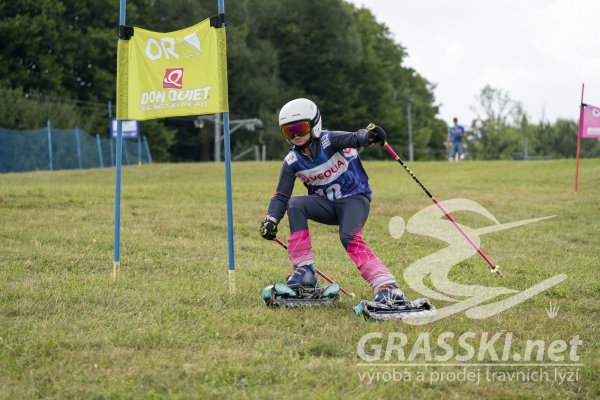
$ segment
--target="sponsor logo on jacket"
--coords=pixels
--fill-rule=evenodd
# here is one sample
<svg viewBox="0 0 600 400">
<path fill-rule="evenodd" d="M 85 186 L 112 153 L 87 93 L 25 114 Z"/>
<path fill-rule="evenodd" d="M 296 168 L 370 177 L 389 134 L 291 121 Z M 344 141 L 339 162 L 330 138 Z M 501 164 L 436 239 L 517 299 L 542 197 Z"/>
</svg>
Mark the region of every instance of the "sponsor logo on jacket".
<svg viewBox="0 0 600 400">
<path fill-rule="evenodd" d="M 342 150 L 345 157 L 348 161 L 354 160 L 354 159 L 358 158 L 358 152 L 356 149 L 352 148 L 347 148 Z"/>
<path fill-rule="evenodd" d="M 328 161 L 316 167 L 310 169 L 297 172 L 296 176 L 306 184 L 319 186 L 327 184 L 335 180 L 348 170 L 348 163 L 344 156 L 339 153 L 335 153 Z"/>
<path fill-rule="evenodd" d="M 293 163 L 297 161 L 297 157 L 293 150 L 286 156 L 285 161 L 286 161 L 288 165 L 292 165 Z"/>
</svg>

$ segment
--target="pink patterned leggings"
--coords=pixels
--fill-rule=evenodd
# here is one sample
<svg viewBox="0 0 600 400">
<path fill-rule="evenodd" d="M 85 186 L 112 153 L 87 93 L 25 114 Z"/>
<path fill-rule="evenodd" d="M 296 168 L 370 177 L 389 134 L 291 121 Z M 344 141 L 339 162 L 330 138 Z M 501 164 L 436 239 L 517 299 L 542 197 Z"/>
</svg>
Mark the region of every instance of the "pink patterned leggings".
<svg viewBox="0 0 600 400">
<path fill-rule="evenodd" d="M 341 242 L 350 257 L 356 265 L 362 276 L 371 286 L 375 290 L 383 284 L 395 282 L 395 278 L 384 264 L 371 250 L 362 238 L 362 232 L 370 210 L 370 201 L 364 194 L 331 201 L 324 197 L 314 195 L 292 197 L 289 202 L 287 211 L 291 233 L 288 242 L 288 253 L 291 264 L 295 267 L 314 263 L 311 239 L 308 227 L 308 220 L 331 225 L 339 225 L 339 233 Z"/>
</svg>

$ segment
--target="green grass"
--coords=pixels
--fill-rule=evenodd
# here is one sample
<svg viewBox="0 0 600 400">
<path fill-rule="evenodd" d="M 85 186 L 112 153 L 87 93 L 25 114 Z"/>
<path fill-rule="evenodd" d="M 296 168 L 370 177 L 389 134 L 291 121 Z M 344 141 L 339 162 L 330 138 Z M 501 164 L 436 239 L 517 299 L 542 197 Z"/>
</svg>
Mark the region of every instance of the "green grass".
<svg viewBox="0 0 600 400">
<path fill-rule="evenodd" d="M 600 395 L 599 372 L 600 228 L 600 160 L 581 161 L 580 194 L 573 194 L 574 160 L 527 162 L 414 163 L 410 167 L 438 199 L 468 198 L 481 204 L 502 222 L 557 215 L 545 221 L 483 236 L 481 245 L 488 256 L 504 268 L 503 286 L 522 290 L 559 273 L 568 274 L 568 280 L 496 316 L 475 321 L 460 313 L 424 326 L 412 326 L 396 322 L 372 323 L 355 316 L 347 299 L 333 309 L 269 310 L 259 296 L 262 288 L 285 277 L 289 269 L 285 252 L 273 243 L 262 240 L 257 232 L 279 175 L 280 163 L 234 163 L 232 168 L 234 209 L 237 297 L 227 296 L 227 231 L 223 164 L 177 164 L 128 167 L 123 170 L 121 266 L 116 282 L 112 280 L 114 197 L 114 170 L 63 171 L 0 175 L 0 398 L 279 398 L 449 398 L 596 398 Z M 384 369 L 358 367 L 357 343 L 368 332 L 403 332 L 412 344 L 425 331 L 434 339 L 441 333 L 512 331 L 514 345 L 521 349 L 527 339 L 568 340 L 576 334 L 584 341 L 578 352 L 580 363 L 578 382 L 433 382 L 361 382 L 357 373 Z M 387 231 L 390 218 L 398 215 L 405 220 L 432 203 L 396 162 L 365 162 L 375 194 L 364 238 L 404 285 L 401 271 L 413 262 L 445 247 L 441 241 L 407 233 L 395 241 Z M 362 299 L 373 295 L 340 245 L 335 227 L 311 224 L 316 265 Z M 499 284 L 479 257 L 472 257 L 453 268 L 450 276 L 461 283 L 494 286 Z M 474 228 L 490 223 L 474 213 L 457 212 L 458 221 Z M 557 317 L 549 320 L 545 310 L 550 300 L 561 306 Z M 459 367 L 412 368 L 407 371 L 462 371 Z M 288 237 L 287 220 L 280 225 L 281 239 Z M 511 371 L 511 367 L 492 367 L 493 371 Z M 422 297 L 406 287 L 409 297 Z M 304 192 L 299 183 L 295 193 Z M 447 304 L 435 301 L 439 309 Z"/>
</svg>

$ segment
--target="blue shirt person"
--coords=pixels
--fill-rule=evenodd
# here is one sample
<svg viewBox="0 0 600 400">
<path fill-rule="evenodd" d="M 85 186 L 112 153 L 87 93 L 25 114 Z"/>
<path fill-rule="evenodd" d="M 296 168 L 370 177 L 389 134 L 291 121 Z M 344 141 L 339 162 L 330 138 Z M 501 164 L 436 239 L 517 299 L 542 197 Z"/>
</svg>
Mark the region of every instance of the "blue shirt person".
<svg viewBox="0 0 600 400">
<path fill-rule="evenodd" d="M 453 126 L 449 128 L 448 133 L 446 144 L 449 150 L 449 161 L 453 161 L 457 162 L 464 159 L 464 139 L 466 136 L 465 130 L 463 126 L 458 124 L 458 120 L 455 116 L 453 119 Z"/>
</svg>

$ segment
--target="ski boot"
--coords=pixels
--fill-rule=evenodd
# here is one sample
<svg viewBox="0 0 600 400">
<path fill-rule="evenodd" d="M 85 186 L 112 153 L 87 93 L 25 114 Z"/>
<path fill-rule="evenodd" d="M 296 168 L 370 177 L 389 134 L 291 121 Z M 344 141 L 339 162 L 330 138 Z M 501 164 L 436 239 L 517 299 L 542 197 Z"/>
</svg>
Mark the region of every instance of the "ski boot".
<svg viewBox="0 0 600 400">
<path fill-rule="evenodd" d="M 378 303 L 383 304 L 393 303 L 397 301 L 401 301 L 405 300 L 404 294 L 401 292 L 396 283 L 392 283 L 388 284 L 385 284 L 381 286 L 375 295 L 374 302 Z"/>
<path fill-rule="evenodd" d="M 396 283 L 385 284 L 379 289 L 375 295 L 375 301 L 370 301 L 364 300 L 354 308 L 355 315 L 361 315 L 374 320 L 378 320 L 397 319 L 401 320 L 406 319 L 429 318 L 435 315 L 435 307 L 430 303 L 428 299 L 417 299 L 414 301 L 409 301 L 400 290 Z"/>
<path fill-rule="evenodd" d="M 294 289 L 304 288 L 307 289 L 316 289 L 318 286 L 318 280 L 316 272 L 313 265 L 305 265 L 294 268 L 291 274 L 286 278 L 286 284 L 289 288 Z"/>
<path fill-rule="evenodd" d="M 323 288 L 319 288 L 315 269 L 313 265 L 306 265 L 295 268 L 288 277 L 285 284 L 278 282 L 263 289 L 262 296 L 267 306 L 274 308 L 289 308 L 333 305 L 338 302 L 340 298 L 339 294 L 340 288 L 338 284 L 334 283 Z"/>
</svg>

